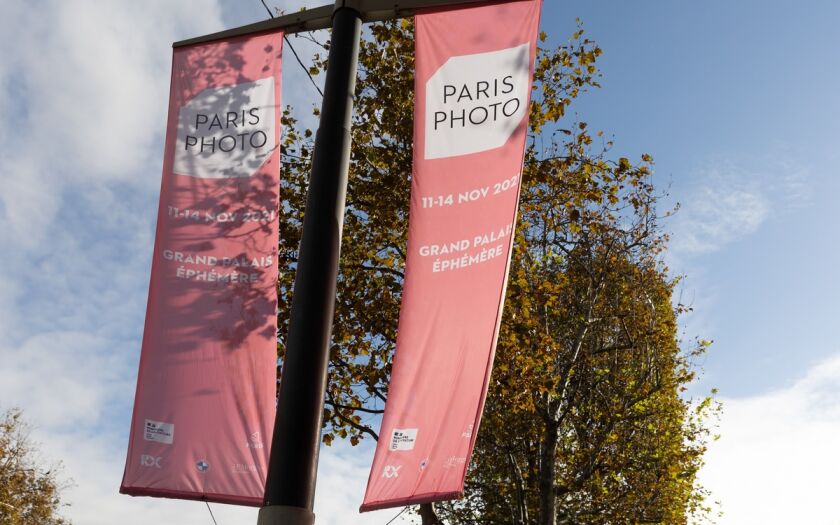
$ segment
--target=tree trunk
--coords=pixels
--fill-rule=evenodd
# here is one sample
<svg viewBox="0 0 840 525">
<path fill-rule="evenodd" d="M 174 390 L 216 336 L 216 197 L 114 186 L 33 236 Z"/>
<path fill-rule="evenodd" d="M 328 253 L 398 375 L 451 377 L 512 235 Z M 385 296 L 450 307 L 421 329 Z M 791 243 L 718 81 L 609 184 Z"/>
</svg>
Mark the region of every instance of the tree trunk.
<svg viewBox="0 0 840 525">
<path fill-rule="evenodd" d="M 421 517 L 421 521 L 422 525 L 443 525 L 443 523 L 438 517 L 435 512 L 434 507 L 432 503 L 426 503 L 420 505 L 419 513 Z"/>
<path fill-rule="evenodd" d="M 540 504 L 539 509 L 539 525 L 556 525 L 557 521 L 556 514 L 556 498 L 555 487 L 556 465 L 556 453 L 558 441 L 558 432 L 555 424 L 551 423 L 546 425 L 540 456 L 539 483 Z"/>
<path fill-rule="evenodd" d="M 529 521 L 527 505 L 525 493 L 524 483 L 521 470 L 512 452 L 508 452 L 508 457 L 512 471 L 512 476 L 516 485 L 517 514 L 514 522 L 517 524 L 527 525 Z"/>
</svg>

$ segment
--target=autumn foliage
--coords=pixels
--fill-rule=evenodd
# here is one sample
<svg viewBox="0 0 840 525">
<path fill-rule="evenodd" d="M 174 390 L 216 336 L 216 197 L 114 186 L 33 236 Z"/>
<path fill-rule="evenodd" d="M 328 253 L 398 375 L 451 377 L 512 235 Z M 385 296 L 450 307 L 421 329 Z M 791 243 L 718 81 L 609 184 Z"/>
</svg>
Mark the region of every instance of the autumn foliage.
<svg viewBox="0 0 840 525">
<path fill-rule="evenodd" d="M 0 525 L 64 525 L 69 523 L 60 516 L 59 511 L 62 506 L 60 493 L 64 485 L 60 478 L 60 465 L 46 466 L 38 454 L 37 447 L 30 437 L 30 430 L 19 409 L 10 409 L 0 415 Z"/>
<path fill-rule="evenodd" d="M 490 391 L 463 500 L 437 505 L 438 516 L 449 523 L 581 524 L 682 523 L 706 513 L 705 492 L 694 482 L 709 436 L 704 417 L 716 408 L 711 398 L 694 403 L 683 395 L 694 376 L 692 359 L 707 349 L 705 340 L 684 345 L 678 337 L 677 318 L 685 308 L 672 300 L 676 280 L 662 262 L 667 243 L 657 202 L 662 197 L 652 182 L 652 157 L 611 159 L 612 142 L 567 115 L 577 96 L 598 86 L 600 48 L 579 29 L 565 45 L 547 48 L 545 33 L 540 38 L 518 224 L 500 336 Z M 356 444 L 365 437 L 377 438 L 376 429 L 387 395 L 402 290 L 412 162 L 413 106 L 413 27 L 409 20 L 372 25 L 362 45 L 353 134 L 353 146 L 324 423 L 324 442 L 343 437 Z M 301 126 L 289 107 L 284 115 L 285 137 L 283 148 L 279 354 L 282 358 L 303 213 L 313 134 Z M 323 73 L 326 57 L 318 55 L 310 73 Z"/>
</svg>

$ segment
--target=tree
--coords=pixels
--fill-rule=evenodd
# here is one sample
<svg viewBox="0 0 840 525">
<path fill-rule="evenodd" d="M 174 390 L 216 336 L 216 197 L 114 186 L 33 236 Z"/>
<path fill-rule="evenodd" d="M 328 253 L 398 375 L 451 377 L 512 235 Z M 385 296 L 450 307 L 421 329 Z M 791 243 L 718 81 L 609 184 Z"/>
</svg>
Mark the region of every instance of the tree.
<svg viewBox="0 0 840 525">
<path fill-rule="evenodd" d="M 693 378 L 689 358 L 704 351 L 708 343 L 702 340 L 686 355 L 680 349 L 675 318 L 684 307 L 670 303 L 675 280 L 669 278 L 660 258 L 666 239 L 658 227 L 647 155 L 636 168 L 623 158 L 614 163 L 587 154 L 590 138 L 584 125 L 577 125 L 573 139 L 559 151 L 531 148 L 521 203 L 521 222 L 514 254 L 508 296 L 510 308 L 506 308 L 484 428 L 516 430 L 480 432 L 466 500 L 445 507 L 447 515 L 456 523 L 538 523 L 542 524 L 685 523 L 689 514 L 702 514 L 704 493 L 693 486 L 707 434 L 691 405 L 678 395 Z M 708 400 L 699 406 L 701 412 L 712 406 Z M 564 177 L 551 176 L 555 169 Z"/>
<path fill-rule="evenodd" d="M 61 525 L 70 523 L 57 514 L 61 506 L 60 493 L 63 486 L 59 479 L 59 465 L 44 467 L 39 465 L 38 452 L 29 435 L 29 427 L 23 419 L 21 410 L 13 408 L 3 413 L 0 419 L 0 525 Z"/>
<path fill-rule="evenodd" d="M 578 94 L 598 85 L 600 48 L 579 30 L 567 44 L 551 49 L 543 47 L 547 35 L 540 38 L 518 226 L 495 370 L 464 500 L 438 506 L 438 512 L 451 523 L 685 523 L 687 515 L 702 513 L 704 492 L 693 483 L 709 435 L 699 416 L 715 406 L 707 399 L 695 409 L 680 395 L 693 377 L 690 359 L 708 346 L 703 341 L 684 352 L 677 337 L 676 318 L 685 307 L 670 304 L 676 283 L 660 260 L 667 241 L 659 223 L 649 155 L 634 165 L 628 158 L 609 159 L 612 144 L 597 133 L 593 138 L 584 122 L 562 128 L 559 123 Z M 365 437 L 378 438 L 373 425 L 386 399 L 403 282 L 413 140 L 413 23 L 405 20 L 373 25 L 361 47 L 349 185 L 325 414 L 324 442 L 346 437 L 354 445 Z M 281 239 L 280 334 L 285 334 L 305 197 L 313 134 L 300 126 L 288 107 L 284 115 Z M 310 72 L 323 73 L 327 58 L 318 55 Z M 425 524 L 437 521 L 429 505 L 422 512 Z M 281 337 L 278 347 L 281 358 L 285 349 Z"/>
</svg>

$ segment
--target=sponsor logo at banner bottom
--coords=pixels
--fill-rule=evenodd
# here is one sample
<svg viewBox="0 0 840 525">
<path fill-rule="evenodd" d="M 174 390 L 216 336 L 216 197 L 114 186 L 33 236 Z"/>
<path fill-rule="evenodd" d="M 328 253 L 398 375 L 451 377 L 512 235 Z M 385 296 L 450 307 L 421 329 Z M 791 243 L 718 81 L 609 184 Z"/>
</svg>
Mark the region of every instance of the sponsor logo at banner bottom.
<svg viewBox="0 0 840 525">
<path fill-rule="evenodd" d="M 232 473 L 240 474 L 244 474 L 257 472 L 257 468 L 255 464 L 236 463 L 231 466 Z"/>
<path fill-rule="evenodd" d="M 390 451 L 404 451 L 413 450 L 417 438 L 418 428 L 406 429 L 397 429 L 395 428 L 392 433 L 391 443 L 390 441 Z"/>
<path fill-rule="evenodd" d="M 142 467 L 147 468 L 155 468 L 160 469 L 162 468 L 161 463 L 162 458 L 144 454 L 140 455 L 140 463 Z"/>
<path fill-rule="evenodd" d="M 254 432 L 249 435 L 249 439 L 246 442 L 246 448 L 262 449 L 264 446 L 261 440 L 260 432 Z"/>
<path fill-rule="evenodd" d="M 467 428 L 462 434 L 463 438 L 467 439 L 471 438 L 473 430 L 473 426 L 471 423 Z"/>
<path fill-rule="evenodd" d="M 144 440 L 167 444 L 172 444 L 174 437 L 174 423 L 170 423 L 157 421 L 146 419 L 144 429 Z"/>
<path fill-rule="evenodd" d="M 395 478 L 399 476 L 399 472 L 403 465 L 396 466 L 392 465 L 386 465 L 383 470 L 382 477 L 390 479 Z"/>
<path fill-rule="evenodd" d="M 466 457 L 460 457 L 450 456 L 444 464 L 444 468 L 455 468 L 466 464 Z"/>
<path fill-rule="evenodd" d="M 203 459 L 196 462 L 196 467 L 199 472 L 206 472 L 210 467 L 209 463 L 205 460 L 204 461 Z"/>
</svg>

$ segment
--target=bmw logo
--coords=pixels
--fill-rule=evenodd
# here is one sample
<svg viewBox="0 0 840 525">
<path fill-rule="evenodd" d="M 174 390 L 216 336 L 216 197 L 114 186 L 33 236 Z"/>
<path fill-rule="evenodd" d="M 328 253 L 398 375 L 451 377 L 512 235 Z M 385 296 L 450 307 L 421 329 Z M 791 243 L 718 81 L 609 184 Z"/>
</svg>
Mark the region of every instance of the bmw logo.
<svg viewBox="0 0 840 525">
<path fill-rule="evenodd" d="M 200 460 L 196 463 L 196 467 L 200 472 L 204 472 L 208 470 L 209 469 L 209 465 L 204 459 Z"/>
</svg>

